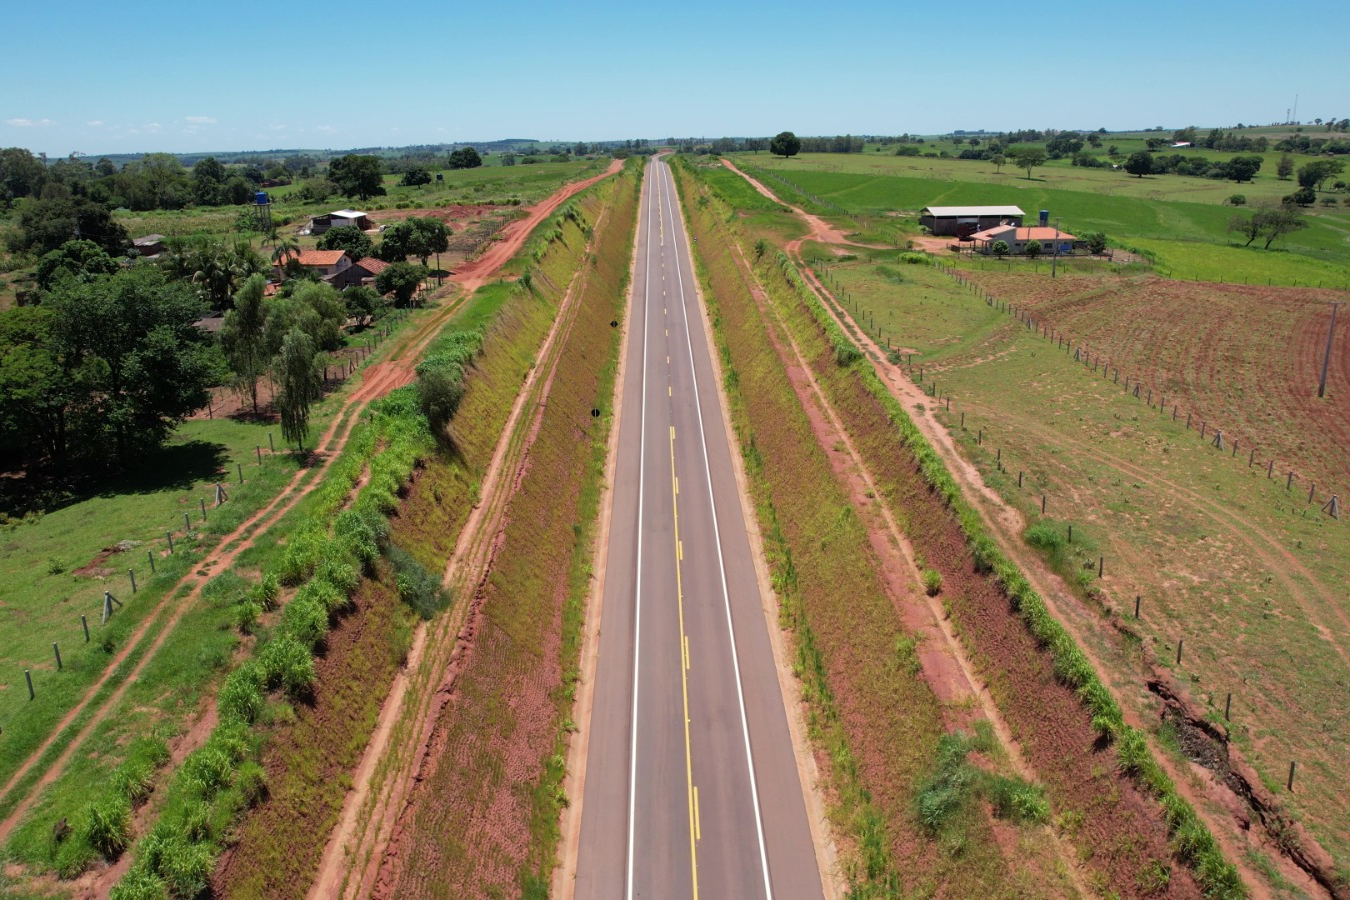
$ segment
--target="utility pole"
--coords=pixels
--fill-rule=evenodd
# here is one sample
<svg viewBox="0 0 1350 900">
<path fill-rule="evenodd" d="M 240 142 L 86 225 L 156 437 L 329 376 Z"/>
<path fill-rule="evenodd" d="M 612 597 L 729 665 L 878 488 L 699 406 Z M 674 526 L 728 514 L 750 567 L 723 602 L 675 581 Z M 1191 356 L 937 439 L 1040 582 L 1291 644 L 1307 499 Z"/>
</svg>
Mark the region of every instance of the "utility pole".
<svg viewBox="0 0 1350 900">
<path fill-rule="evenodd" d="M 1329 328 L 1325 352 L 1318 393 L 1318 398 L 1323 398 L 1325 393 L 1325 388 L 1328 371 L 1336 318 L 1339 305 L 1343 301 L 1332 301 L 1333 308 L 1331 322 Z"/>
<path fill-rule="evenodd" d="M 1055 235 L 1054 246 L 1052 256 L 1052 278 L 1055 278 L 1057 273 L 1057 258 L 1059 254 L 1059 226 L 1058 228 L 1059 218 L 1057 217 L 1055 221 Z"/>
</svg>

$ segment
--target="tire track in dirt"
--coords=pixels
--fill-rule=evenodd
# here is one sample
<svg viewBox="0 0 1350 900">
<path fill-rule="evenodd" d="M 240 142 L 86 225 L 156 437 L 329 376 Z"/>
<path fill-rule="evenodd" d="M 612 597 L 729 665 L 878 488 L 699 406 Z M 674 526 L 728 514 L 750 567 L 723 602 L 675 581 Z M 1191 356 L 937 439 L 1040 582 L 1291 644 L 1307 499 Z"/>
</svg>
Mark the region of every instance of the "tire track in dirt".
<svg viewBox="0 0 1350 900">
<path fill-rule="evenodd" d="M 476 604 L 467 602 L 432 626 L 419 625 L 406 663 L 391 688 L 339 819 L 328 843 L 308 897 L 367 897 L 375 888 L 387 848 L 393 840 L 410 791 L 431 751 L 432 728 L 447 701 L 471 635 L 465 631 Z M 574 320 L 579 279 L 590 271 L 582 267 L 574 276 L 536 358 L 547 363 L 531 367 L 509 415 L 483 479 L 479 501 L 463 527 L 442 579 L 446 586 L 458 592 L 471 585 L 476 595 L 490 571 L 491 560 L 499 546 L 506 510 L 522 476 L 565 335 L 558 332 L 565 320 L 568 333 Z M 618 171 L 623 165 L 617 159 L 603 175 L 582 182 L 550 202 L 547 212 L 517 221 L 530 224 L 528 229 L 515 231 L 509 254 L 494 246 L 498 266 L 513 257 L 535 226 L 569 197 Z M 409 767 L 377 796 L 372 795 L 372 780 L 380 763 L 391 751 Z M 395 734 L 406 703 L 412 703 L 417 724 L 412 734 Z M 414 684 L 414 675 L 424 670 L 445 672 L 433 690 Z M 466 293 L 486 282 L 492 273 L 477 267 L 465 277 Z M 521 419 L 533 402 L 538 408 L 527 435 L 520 431 Z M 500 484 L 509 472 L 512 481 L 508 488 Z M 539 374 L 546 369 L 548 373 L 541 386 Z"/>
<path fill-rule="evenodd" d="M 1042 560 L 1029 554 L 1020 537 L 1026 526 L 1022 515 L 985 483 L 976 468 L 960 454 L 949 431 L 931 418 L 915 413 L 913 419 L 966 494 L 1004 553 L 1014 560 L 1099 673 L 1116 672 L 1114 668 L 1106 667 L 1085 639 L 1087 632 L 1099 626 L 1099 618 L 1078 603 L 1060 577 L 1046 568 Z M 881 363 L 883 349 L 865 333 L 860 336 L 835 300 L 799 255 L 802 238 L 788 243 L 789 254 L 832 318 L 864 347 L 877 373 L 892 395 L 910 411 L 929 400 L 927 393 L 909 379 L 899 376 L 894 367 Z M 1199 802 L 1196 790 L 1166 755 L 1153 748 L 1155 757 L 1221 845 L 1225 856 L 1237 865 L 1247 887 L 1264 885 L 1241 853 L 1232 828 L 1241 824 L 1229 820 L 1219 823 Z M 1278 856 L 1286 876 L 1305 885 L 1309 879 L 1283 855 Z M 781 203 L 771 192 L 748 176 L 740 172 L 762 195 Z M 1126 706 L 1127 722 L 1137 728 L 1144 723 Z M 808 221 L 816 240 L 824 232 Z M 812 218 L 799 210 L 793 210 L 806 219 Z M 1152 743 L 1152 735 L 1144 730 L 1147 739 Z M 723 163 L 739 173 L 728 161 Z M 1316 583 L 1304 569 L 1305 577 Z M 1267 896 L 1259 889 L 1257 897 Z"/>
<path fill-rule="evenodd" d="M 186 585 L 191 591 L 180 600 L 132 671 L 89 721 L 71 739 L 66 748 L 0 825 L 0 844 L 9 836 L 44 788 L 62 775 L 75 753 L 132 686 L 210 579 L 212 570 L 223 571 L 262 534 L 318 486 L 341 453 L 361 414 L 371 401 L 413 381 L 416 362 L 468 296 L 488 281 L 524 244 L 535 227 L 571 196 L 619 170 L 623 162 L 615 160 L 603 174 L 565 186 L 501 232 L 501 238 L 485 253 L 449 279 L 461 289 L 456 300 L 440 308 L 395 345 L 386 361 L 375 364 L 362 371 L 362 382 L 344 402 L 317 444 L 326 456 L 318 468 L 302 468 L 271 502 L 217 543 L 215 551 L 168 591 L 128 639 L 126 646 L 107 665 L 104 672 L 0 791 L 1 800 L 27 775 L 114 676 L 122 662 L 139 649 L 147 633 Z"/>
</svg>

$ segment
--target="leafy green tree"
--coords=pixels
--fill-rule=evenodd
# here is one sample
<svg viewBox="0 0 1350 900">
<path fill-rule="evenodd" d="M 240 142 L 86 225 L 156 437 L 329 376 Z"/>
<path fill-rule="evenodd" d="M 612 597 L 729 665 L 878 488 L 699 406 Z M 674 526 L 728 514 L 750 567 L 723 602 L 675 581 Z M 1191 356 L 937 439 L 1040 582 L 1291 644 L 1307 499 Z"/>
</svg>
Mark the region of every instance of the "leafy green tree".
<svg viewBox="0 0 1350 900">
<path fill-rule="evenodd" d="M 1256 239 L 1266 237 L 1263 249 L 1268 249 L 1274 241 L 1286 235 L 1305 228 L 1307 224 L 1297 209 L 1290 205 L 1256 210 L 1250 217 L 1235 215 L 1230 221 L 1228 230 L 1240 233 L 1247 239 L 1243 246 L 1250 246 Z"/>
<path fill-rule="evenodd" d="M 224 184 L 227 178 L 225 167 L 211 155 L 197 162 L 192 169 L 193 192 L 195 201 L 200 205 L 214 206 L 222 204 Z"/>
<path fill-rule="evenodd" d="M 265 333 L 266 352 L 269 358 L 279 353 L 286 334 L 296 326 L 304 331 L 319 350 L 334 350 L 342 345 L 342 332 L 347 316 L 346 306 L 340 294 L 329 284 L 305 280 L 294 282 L 290 296 L 278 296 L 267 303 L 267 318 Z"/>
<path fill-rule="evenodd" d="M 328 179 L 337 185 L 344 195 L 357 197 L 363 201 L 373 196 L 380 196 L 386 193 L 382 183 L 382 169 L 380 161 L 376 156 L 348 154 L 333 160 L 329 165 Z"/>
<path fill-rule="evenodd" d="M 39 262 L 36 271 L 36 279 L 39 287 L 44 291 L 50 289 L 59 276 L 66 275 L 82 281 L 88 281 L 98 276 L 114 274 L 118 269 L 119 264 L 94 242 L 86 240 L 67 241 L 59 248 L 44 255 Z"/>
<path fill-rule="evenodd" d="M 1043 248 L 1040 241 L 1034 239 L 1027 242 L 1024 247 L 1024 253 L 1029 257 L 1033 259 L 1037 258 L 1042 252 Z"/>
<path fill-rule="evenodd" d="M 990 158 L 990 162 L 994 164 L 996 168 L 996 173 L 1000 172 L 1002 166 L 1006 164 L 1007 161 L 1003 154 L 995 154 Z"/>
<path fill-rule="evenodd" d="M 1153 156 L 1146 151 L 1137 151 L 1129 156 L 1124 165 L 1125 170 L 1130 174 L 1140 178 L 1153 172 Z"/>
<path fill-rule="evenodd" d="M 482 166 L 482 159 L 474 147 L 463 147 L 452 151 L 448 157 L 448 167 L 454 170 L 476 168 Z"/>
<path fill-rule="evenodd" d="M 1250 246 L 1262 233 L 1262 222 L 1257 213 L 1249 217 L 1236 214 L 1230 219 L 1227 230 L 1238 233 L 1247 238 L 1243 246 Z"/>
<path fill-rule="evenodd" d="M 353 261 L 358 261 L 371 255 L 374 248 L 371 238 L 359 229 L 354 227 L 345 226 L 330 229 L 316 242 L 319 250 L 341 250 L 346 252 Z"/>
<path fill-rule="evenodd" d="M 15 229 L 10 234 L 7 242 L 10 249 L 17 252 L 30 252 L 41 255 L 57 249 L 71 239 L 87 239 L 97 244 L 112 256 L 121 256 L 128 242 L 125 229 L 114 220 L 107 204 L 79 197 L 73 198 L 39 199 L 24 204 Z"/>
<path fill-rule="evenodd" d="M 1295 164 L 1292 156 L 1288 153 L 1284 153 L 1281 157 L 1277 164 L 1277 175 L 1280 180 L 1288 180 L 1294 172 L 1295 168 Z"/>
<path fill-rule="evenodd" d="M 1309 207 L 1316 203 L 1316 191 L 1311 186 L 1300 187 L 1300 188 L 1292 194 L 1283 199 L 1293 204 L 1303 207 Z"/>
<path fill-rule="evenodd" d="M 1009 253 L 1010 249 L 1009 244 L 1003 240 L 996 240 L 990 249 L 996 254 L 997 258 L 1001 260 Z"/>
<path fill-rule="evenodd" d="M 264 275 L 256 274 L 246 280 L 234 298 L 234 308 L 225 314 L 219 334 L 221 345 L 234 377 L 235 386 L 250 398 L 253 412 L 258 413 L 258 384 L 268 371 L 269 358 L 266 345 L 267 313 L 264 294 L 266 282 Z"/>
<path fill-rule="evenodd" d="M 35 466 L 46 462 L 59 469 L 66 461 L 72 423 L 68 412 L 76 398 L 71 379 L 67 378 L 53 345 L 52 336 L 53 309 L 42 306 L 28 306 L 0 312 L 0 447 Z"/>
<path fill-rule="evenodd" d="M 390 262 L 400 262 L 410 256 L 417 257 L 425 267 L 429 257 L 434 254 L 444 252 L 448 249 L 448 238 L 451 232 L 442 220 L 432 217 L 411 217 L 389 227 L 385 232 L 377 255 L 383 260 Z"/>
<path fill-rule="evenodd" d="M 770 140 L 769 147 L 771 153 L 786 158 L 797 155 L 801 148 L 801 141 L 792 131 L 785 131 L 779 133 Z"/>
<path fill-rule="evenodd" d="M 382 271 L 376 278 L 376 289 L 383 295 L 393 294 L 397 304 L 408 304 L 429 273 L 425 266 L 402 262 L 394 262 Z"/>
<path fill-rule="evenodd" d="M 27 149 L 12 147 L 0 150 L 0 205 L 8 206 L 16 199 L 38 195 L 46 182 L 48 174 L 45 165 Z"/>
<path fill-rule="evenodd" d="M 411 166 L 404 173 L 400 181 L 400 185 L 405 186 L 417 186 L 429 184 L 432 180 L 432 174 L 426 167 L 420 166 Z"/>
<path fill-rule="evenodd" d="M 1044 164 L 1047 157 L 1045 151 L 1035 148 L 1021 148 L 1012 151 L 1010 156 L 1014 164 L 1027 172 L 1027 179 L 1031 178 L 1032 170 Z"/>
<path fill-rule="evenodd" d="M 1341 160 L 1325 159 L 1313 161 L 1299 168 L 1297 176 L 1299 185 L 1305 188 L 1314 188 L 1320 191 L 1327 180 L 1341 173 L 1344 168 L 1344 164 Z"/>
<path fill-rule="evenodd" d="M 1094 255 L 1100 255 L 1105 251 L 1107 244 L 1107 240 L 1106 235 L 1102 232 L 1088 232 L 1083 238 L 1090 253 Z"/>
<path fill-rule="evenodd" d="M 52 345 L 79 396 L 68 413 L 77 419 L 83 432 L 96 446 L 95 455 L 103 455 L 105 442 L 111 441 L 113 460 L 126 465 L 142 450 L 160 445 L 176 425 L 207 402 L 207 386 L 216 373 L 207 335 L 194 324 L 206 310 L 201 300 L 185 283 L 168 281 L 156 266 L 138 265 L 90 283 L 60 280 L 44 302 L 53 310 Z"/>
<path fill-rule="evenodd" d="M 295 442 L 302 451 L 307 434 L 310 406 L 321 398 L 322 386 L 322 367 L 318 360 L 316 347 L 309 335 L 296 326 L 285 334 L 274 364 L 274 376 L 279 388 L 274 403 L 280 414 L 283 437 L 289 442 Z"/>
<path fill-rule="evenodd" d="M 341 294 L 348 316 L 357 320 L 358 324 L 363 325 L 378 311 L 381 305 L 381 298 L 375 289 L 363 285 L 349 288 Z"/>
<path fill-rule="evenodd" d="M 1247 197 L 1243 194 L 1236 193 L 1227 198 L 1227 202 L 1232 206 L 1237 207 L 1245 205 L 1247 202 Z"/>
<path fill-rule="evenodd" d="M 1229 160 L 1224 169 L 1227 178 L 1240 183 L 1249 182 L 1254 178 L 1263 163 L 1263 158 L 1258 155 L 1249 155 L 1247 156 L 1235 156 Z"/>
</svg>

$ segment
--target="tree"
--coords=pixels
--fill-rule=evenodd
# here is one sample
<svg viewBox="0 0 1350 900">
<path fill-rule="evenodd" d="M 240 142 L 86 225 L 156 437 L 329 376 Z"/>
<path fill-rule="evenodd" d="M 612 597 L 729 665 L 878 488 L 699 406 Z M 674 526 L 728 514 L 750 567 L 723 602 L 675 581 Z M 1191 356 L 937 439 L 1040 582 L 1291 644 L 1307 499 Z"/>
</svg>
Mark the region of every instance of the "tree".
<svg viewBox="0 0 1350 900">
<path fill-rule="evenodd" d="M 253 412 L 258 414 L 258 382 L 267 372 L 269 358 L 266 347 L 266 334 L 267 314 L 264 295 L 266 280 L 262 274 L 255 274 L 246 280 L 234 299 L 234 308 L 225 314 L 219 334 L 221 345 L 234 377 L 236 387 L 250 398 Z"/>
<path fill-rule="evenodd" d="M 121 256 L 128 242 L 125 229 L 112 218 L 111 210 L 107 205 L 84 198 L 37 199 L 24 204 L 17 225 L 8 238 L 9 249 L 18 252 L 27 251 L 41 255 L 57 249 L 69 240 L 87 239 L 95 243 L 111 256 Z"/>
<path fill-rule="evenodd" d="M 364 285 L 351 287 L 342 293 L 342 297 L 348 316 L 357 320 L 358 325 L 364 325 L 375 313 L 381 305 L 380 295 L 372 288 Z"/>
<path fill-rule="evenodd" d="M 1256 155 L 1236 156 L 1229 160 L 1225 167 L 1226 177 L 1239 183 L 1251 181 L 1257 173 L 1263 163 L 1263 157 Z"/>
<path fill-rule="evenodd" d="M 1024 247 L 1024 253 L 1029 257 L 1033 259 L 1037 258 L 1041 253 L 1043 249 L 1041 243 L 1034 239 L 1027 242 Z"/>
<path fill-rule="evenodd" d="M 1297 209 L 1290 206 L 1283 206 L 1257 210 L 1250 218 L 1236 214 L 1230 221 L 1228 230 L 1237 232 L 1248 238 L 1243 246 L 1249 246 L 1259 237 L 1266 237 L 1263 249 L 1268 249 L 1275 240 L 1306 227 L 1306 223 Z"/>
<path fill-rule="evenodd" d="M 1281 157 L 1277 164 L 1277 175 L 1280 180 L 1288 180 L 1295 170 L 1295 164 L 1292 156 L 1288 153 L 1284 153 Z"/>
<path fill-rule="evenodd" d="M 449 168 L 457 170 L 475 168 L 482 166 L 482 159 L 474 147 L 464 147 L 454 150 L 449 154 L 448 163 Z"/>
<path fill-rule="evenodd" d="M 227 177 L 225 167 L 211 155 L 197 162 L 192 169 L 193 192 L 196 202 L 201 205 L 216 206 L 222 202 L 224 183 Z"/>
<path fill-rule="evenodd" d="M 177 424 L 208 401 L 207 386 L 216 374 L 206 333 L 194 325 L 206 308 L 186 283 L 167 281 L 157 266 L 139 265 L 85 284 L 62 279 L 44 302 L 53 310 L 53 346 L 78 397 L 70 411 L 100 455 L 105 452 L 102 439 L 111 439 L 114 460 L 129 463 L 137 453 L 160 444 Z"/>
<path fill-rule="evenodd" d="M 1341 160 L 1324 159 L 1311 162 L 1299 168 L 1297 178 L 1301 187 L 1314 188 L 1320 191 L 1327 180 L 1343 171 L 1345 165 Z"/>
<path fill-rule="evenodd" d="M 1001 260 L 1011 250 L 1007 242 L 1003 240 L 996 240 L 990 249 L 996 254 L 997 258 Z"/>
<path fill-rule="evenodd" d="M 448 249 L 448 238 L 451 232 L 442 220 L 432 217 L 411 217 L 386 229 L 377 255 L 383 260 L 390 262 L 400 262 L 411 256 L 419 258 L 424 266 L 431 255 L 444 252 Z"/>
<path fill-rule="evenodd" d="M 408 168 L 404 173 L 400 181 L 400 185 L 405 186 L 418 186 L 428 184 L 432 181 L 432 176 L 430 171 L 426 167 L 414 165 Z"/>
<path fill-rule="evenodd" d="M 1309 207 L 1316 203 L 1316 191 L 1311 186 L 1300 187 L 1300 188 L 1292 194 L 1282 199 L 1287 203 L 1291 203 L 1303 207 Z"/>
<path fill-rule="evenodd" d="M 1027 172 L 1027 178 L 1030 179 L 1032 170 L 1044 164 L 1047 158 L 1045 151 L 1035 148 L 1022 148 L 1011 151 L 1010 156 L 1014 164 Z"/>
<path fill-rule="evenodd" d="M 43 161 L 26 149 L 14 147 L 0 150 L 0 205 L 8 206 L 16 199 L 38 195 L 47 179 L 48 173 Z"/>
<path fill-rule="evenodd" d="M 1105 234 L 1101 232 L 1089 232 L 1082 236 L 1089 251 L 1092 255 L 1100 255 L 1105 251 L 1107 244 L 1107 239 Z"/>
<path fill-rule="evenodd" d="M 354 227 L 344 226 L 329 229 L 316 243 L 319 250 L 341 250 L 346 252 L 353 261 L 358 261 L 372 254 L 374 246 L 371 238 L 359 229 Z"/>
<path fill-rule="evenodd" d="M 1153 170 L 1153 157 L 1146 151 L 1136 151 L 1125 161 L 1124 168 L 1128 173 L 1141 178 L 1147 174 L 1151 174 Z"/>
<path fill-rule="evenodd" d="M 329 284 L 306 280 L 292 282 L 293 288 L 289 296 L 279 296 L 268 302 L 265 335 L 266 352 L 269 358 L 279 353 L 286 334 L 294 327 L 298 327 L 308 335 L 318 350 L 335 350 L 342 345 L 342 331 L 347 318 L 347 309 L 340 294 Z"/>
<path fill-rule="evenodd" d="M 80 281 L 88 281 L 98 276 L 114 274 L 118 269 L 118 263 L 94 242 L 86 240 L 68 241 L 59 248 L 44 255 L 39 262 L 36 271 L 36 281 L 42 290 L 49 290 L 58 278 L 64 274 Z"/>
<path fill-rule="evenodd" d="M 1243 246 L 1250 246 L 1260 235 L 1262 231 L 1262 223 L 1258 213 L 1248 217 L 1237 214 L 1230 219 L 1227 230 L 1231 232 L 1236 232 L 1247 238 Z"/>
<path fill-rule="evenodd" d="M 785 131 L 778 134 L 770 140 L 769 148 L 771 153 L 786 158 L 797 155 L 801 148 L 801 141 L 792 131 Z"/>
<path fill-rule="evenodd" d="M 0 313 L 0 448 L 34 465 L 46 461 L 61 469 L 66 458 L 71 424 L 68 412 L 74 400 L 71 380 L 67 378 L 52 343 L 51 330 L 54 312 L 46 306 L 16 307 Z"/>
<path fill-rule="evenodd" d="M 396 303 L 407 304 L 411 299 L 429 273 L 425 266 L 401 262 L 394 262 L 382 271 L 376 278 L 376 289 L 382 294 L 393 294 Z"/>
<path fill-rule="evenodd" d="M 308 418 L 311 404 L 321 398 L 322 384 L 322 372 L 313 340 L 297 326 L 286 333 L 275 362 L 274 370 L 278 391 L 274 402 L 280 414 L 284 440 L 295 442 L 302 451 L 308 432 Z"/>
<path fill-rule="evenodd" d="M 996 174 L 1000 171 L 1002 166 L 1007 162 L 1006 158 L 1001 154 L 996 154 L 989 159 L 996 167 Z"/>
<path fill-rule="evenodd" d="M 380 196 L 386 193 L 382 183 L 382 170 L 380 161 L 376 156 L 348 154 L 331 161 L 329 165 L 328 178 L 337 185 L 344 195 L 355 196 L 364 201 L 373 196 Z"/>
</svg>

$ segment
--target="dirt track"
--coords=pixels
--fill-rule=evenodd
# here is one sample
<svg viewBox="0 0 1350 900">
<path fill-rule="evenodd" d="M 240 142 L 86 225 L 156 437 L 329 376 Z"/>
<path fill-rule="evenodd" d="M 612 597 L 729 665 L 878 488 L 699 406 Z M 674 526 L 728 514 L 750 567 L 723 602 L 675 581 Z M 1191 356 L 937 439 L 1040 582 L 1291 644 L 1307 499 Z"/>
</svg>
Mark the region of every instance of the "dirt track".
<svg viewBox="0 0 1350 900">
<path fill-rule="evenodd" d="M 122 699 L 213 575 L 227 570 L 233 561 L 319 484 L 342 451 L 363 410 L 372 401 L 414 380 L 417 361 L 467 297 L 484 284 L 523 246 L 533 229 L 568 198 L 619 169 L 623 163 L 616 160 L 605 173 L 564 187 L 531 210 L 526 217 L 512 222 L 485 254 L 465 266 L 449 280 L 459 288 L 454 300 L 435 310 L 409 332 L 398 337 L 386 359 L 365 369 L 361 383 L 336 412 L 331 424 L 316 443 L 321 464 L 299 470 L 279 495 L 219 542 L 203 562 L 166 593 L 105 668 L 104 674 L 98 678 L 0 791 L 1 798 L 15 788 L 103 688 L 127 658 L 142 647 L 153 626 L 163 620 L 140 660 L 97 712 L 75 733 L 62 753 L 0 824 L 0 843 L 6 839 L 44 788 L 62 775 L 74 754 Z"/>
</svg>

